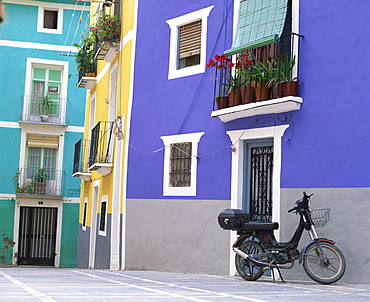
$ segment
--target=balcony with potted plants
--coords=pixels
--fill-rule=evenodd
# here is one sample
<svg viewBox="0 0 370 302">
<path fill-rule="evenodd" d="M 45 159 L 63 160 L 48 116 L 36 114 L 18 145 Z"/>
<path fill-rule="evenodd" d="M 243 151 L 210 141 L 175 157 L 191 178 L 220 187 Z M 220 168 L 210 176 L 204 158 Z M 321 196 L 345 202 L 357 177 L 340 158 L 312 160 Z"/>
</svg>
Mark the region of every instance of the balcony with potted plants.
<svg viewBox="0 0 370 302">
<path fill-rule="evenodd" d="M 103 60 L 111 64 L 117 53 L 119 48 L 121 27 L 121 22 L 118 16 L 106 14 L 105 11 L 101 11 L 99 16 L 94 26 L 90 27 L 90 33 L 91 37 L 94 37 L 96 43 L 95 46 L 95 54 L 94 58 L 98 60 Z"/>
<path fill-rule="evenodd" d="M 17 195 L 34 196 L 36 197 L 41 196 L 55 197 L 59 197 L 63 196 L 63 187 L 62 185 L 64 172 L 61 170 L 56 170 L 52 168 L 28 167 L 26 168 L 19 168 L 14 177 L 14 181 Z"/>
<path fill-rule="evenodd" d="M 82 87 L 88 89 L 92 89 L 96 83 L 97 63 L 94 57 L 95 52 L 94 51 L 95 40 L 89 37 L 82 40 L 82 45 L 75 44 L 78 50 L 75 60 L 77 64 L 78 78 L 78 82 L 77 86 Z"/>
<path fill-rule="evenodd" d="M 209 60 L 207 67 L 215 69 L 214 104 L 211 116 L 217 117 L 223 122 L 227 122 L 246 117 L 294 111 L 299 110 L 303 100 L 298 94 L 297 61 L 298 47 L 295 47 L 293 42 L 284 49 L 279 43 L 275 43 L 254 49 L 247 49 L 243 52 L 231 57 L 224 55 L 215 55 L 214 58 Z M 296 36 L 293 35 L 292 42 Z"/>
<path fill-rule="evenodd" d="M 56 97 L 51 96 L 48 94 L 43 95 L 42 93 L 35 93 L 32 95 L 21 95 L 19 115 L 18 121 L 25 123 L 33 123 L 50 124 L 66 126 L 67 124 L 67 117 L 63 114 L 61 109 L 63 105 L 67 102 L 67 99 Z"/>
<path fill-rule="evenodd" d="M 90 181 L 91 179 L 91 173 L 88 169 L 88 162 L 87 162 L 89 146 L 89 141 L 85 139 L 80 139 L 75 145 L 74 157 L 73 168 L 73 172 L 72 177 L 79 177 L 81 180 L 86 181 Z"/>
</svg>

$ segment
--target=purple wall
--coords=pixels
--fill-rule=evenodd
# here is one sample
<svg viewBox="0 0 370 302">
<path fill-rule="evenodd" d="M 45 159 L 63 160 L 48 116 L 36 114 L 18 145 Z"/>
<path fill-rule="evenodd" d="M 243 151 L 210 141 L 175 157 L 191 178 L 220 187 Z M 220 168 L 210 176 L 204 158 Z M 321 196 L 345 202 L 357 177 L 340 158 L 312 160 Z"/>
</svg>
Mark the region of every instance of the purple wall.
<svg viewBox="0 0 370 302">
<path fill-rule="evenodd" d="M 211 118 L 213 95 L 213 83 L 210 79 L 215 72 L 207 69 L 206 73 L 172 80 L 167 80 L 169 56 L 170 31 L 167 20 L 213 5 L 208 21 L 207 46 L 207 60 L 216 53 L 220 54 L 231 46 L 233 8 L 232 1 L 155 1 L 141 0 L 139 4 L 139 12 L 134 89 L 130 143 L 141 151 L 151 152 L 164 146 L 159 136 L 205 131 L 199 143 L 199 155 L 218 150 L 231 144 L 225 131 L 285 124 L 290 124 L 283 138 L 282 169 L 282 188 L 319 187 L 364 187 L 370 185 L 367 169 L 369 161 L 370 137 L 367 125 L 370 108 L 367 80 L 369 72 L 368 54 L 365 45 L 370 45 L 368 18 L 370 14 L 370 4 L 369 0 L 345 1 L 324 1 L 320 0 L 300 1 L 300 34 L 305 35 L 301 40 L 299 66 L 300 94 L 303 98 L 303 104 L 300 110 L 292 113 L 256 117 L 238 120 L 224 124 L 216 118 Z M 144 154 L 130 148 L 128 171 L 128 198 L 162 198 L 163 166 L 164 151 Z M 202 157 L 198 160 L 198 182 L 196 199 L 230 199 L 231 149 L 225 150 Z M 225 16 L 229 20 L 221 27 Z"/>
<path fill-rule="evenodd" d="M 139 1 L 139 8 L 134 93 L 131 126 L 130 143 L 141 151 L 150 152 L 163 147 L 163 143 L 159 136 L 182 133 L 205 132 L 199 143 L 198 155 L 221 149 L 231 144 L 229 138 L 226 134 L 224 124 L 217 119 L 210 117 L 213 104 L 213 82 L 210 78 L 214 75 L 214 70 L 206 70 L 206 73 L 176 79 L 168 80 L 168 74 L 170 35 L 170 28 L 165 21 L 215 4 L 208 18 L 207 49 L 207 60 L 217 53 L 221 53 L 231 45 L 232 22 L 228 21 L 224 26 L 222 24 L 226 14 L 225 6 L 229 7 L 229 18 L 232 18 L 233 8 L 232 1 L 186 1 L 184 2 L 160 0 L 156 1 Z M 141 154 L 130 147 L 129 154 L 128 177 L 128 198 L 162 198 L 164 150 L 153 154 Z M 229 199 L 230 193 L 229 186 L 231 153 L 229 149 L 203 157 L 198 160 L 198 174 L 197 199 Z"/>
</svg>

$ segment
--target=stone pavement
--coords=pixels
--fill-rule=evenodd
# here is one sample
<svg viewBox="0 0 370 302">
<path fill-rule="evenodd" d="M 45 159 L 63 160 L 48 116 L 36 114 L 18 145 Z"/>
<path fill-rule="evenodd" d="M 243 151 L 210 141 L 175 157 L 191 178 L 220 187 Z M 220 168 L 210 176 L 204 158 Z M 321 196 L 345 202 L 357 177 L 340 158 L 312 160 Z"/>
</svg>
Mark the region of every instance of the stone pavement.
<svg viewBox="0 0 370 302">
<path fill-rule="evenodd" d="M 0 268 L 0 301 L 76 301 L 89 302 L 112 301 L 228 301 L 251 301 L 255 302 L 286 301 L 350 301 L 370 301 L 370 285 L 337 283 L 333 285 L 321 285 L 314 282 L 274 282 L 270 279 L 264 278 L 254 282 L 248 282 L 239 277 L 170 273 L 147 271 L 123 271 L 93 270 L 22 267 L 14 268 Z"/>
</svg>

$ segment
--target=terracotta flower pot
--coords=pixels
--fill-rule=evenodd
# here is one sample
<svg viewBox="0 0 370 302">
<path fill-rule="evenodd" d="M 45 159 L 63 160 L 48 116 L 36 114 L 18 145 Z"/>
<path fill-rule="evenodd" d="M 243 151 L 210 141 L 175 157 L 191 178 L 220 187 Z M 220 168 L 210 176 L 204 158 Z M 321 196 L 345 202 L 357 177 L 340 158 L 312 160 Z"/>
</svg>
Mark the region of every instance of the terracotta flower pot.
<svg viewBox="0 0 370 302">
<path fill-rule="evenodd" d="M 240 88 L 241 99 L 241 103 L 244 104 L 246 104 L 251 103 L 255 101 L 255 88 L 250 86 L 244 86 Z"/>
<path fill-rule="evenodd" d="M 235 88 L 231 90 L 230 89 L 229 96 L 229 106 L 231 107 L 236 106 L 241 104 L 241 101 L 240 88 Z"/>
<path fill-rule="evenodd" d="M 295 96 L 299 95 L 297 93 L 298 82 L 296 81 L 287 81 L 282 83 L 282 88 L 283 96 Z"/>
<path fill-rule="evenodd" d="M 269 99 L 270 99 L 271 89 L 272 88 L 268 87 L 267 83 L 257 83 L 256 86 L 255 90 L 256 98 L 256 102 L 263 101 Z"/>
<path fill-rule="evenodd" d="M 229 97 L 227 96 L 223 96 L 221 97 L 217 97 L 216 100 L 217 108 L 220 109 L 227 108 L 229 104 L 228 105 L 229 99 Z"/>
</svg>

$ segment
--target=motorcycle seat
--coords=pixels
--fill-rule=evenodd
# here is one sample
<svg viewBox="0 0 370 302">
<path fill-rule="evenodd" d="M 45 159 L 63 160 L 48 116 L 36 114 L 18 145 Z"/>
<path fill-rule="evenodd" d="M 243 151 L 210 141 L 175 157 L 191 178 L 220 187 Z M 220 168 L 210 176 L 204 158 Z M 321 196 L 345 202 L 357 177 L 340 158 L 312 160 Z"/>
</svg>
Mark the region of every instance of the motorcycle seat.
<svg viewBox="0 0 370 302">
<path fill-rule="evenodd" d="M 266 230 L 266 231 L 270 230 L 274 230 L 279 228 L 279 224 L 276 222 L 249 222 L 247 223 L 243 223 L 240 228 L 240 229 L 248 231 L 253 231 Z"/>
</svg>

